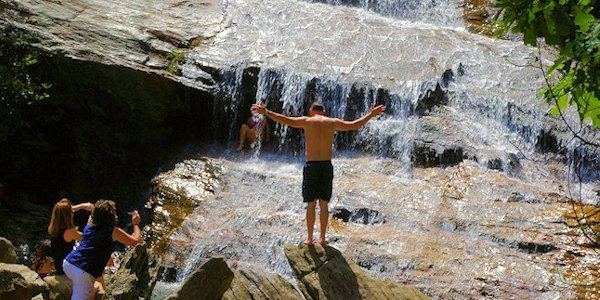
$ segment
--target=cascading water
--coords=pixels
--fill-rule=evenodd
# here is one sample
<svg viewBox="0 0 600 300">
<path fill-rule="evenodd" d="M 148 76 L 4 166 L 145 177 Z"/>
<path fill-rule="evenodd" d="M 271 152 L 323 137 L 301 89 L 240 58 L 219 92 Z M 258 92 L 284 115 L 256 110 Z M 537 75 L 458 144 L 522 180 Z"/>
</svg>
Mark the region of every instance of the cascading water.
<svg viewBox="0 0 600 300">
<path fill-rule="evenodd" d="M 572 295 L 553 284 L 566 268 L 560 257 L 567 251 L 584 251 L 570 244 L 561 216 L 566 166 L 559 161 L 544 163 L 529 158 L 537 156 L 544 133 L 561 125 L 547 114 L 547 106 L 535 97 L 537 90 L 545 85 L 538 69 L 532 66 L 539 51 L 516 42 L 492 39 L 467 33 L 449 18 L 438 23 L 423 17 L 423 13 L 439 14 L 426 3 L 454 6 L 453 2 L 366 1 L 352 4 L 402 19 L 382 17 L 362 9 L 294 1 L 222 1 L 230 27 L 200 51 L 191 52 L 183 69 L 210 61 L 223 68 L 215 93 L 213 127 L 230 141 L 237 141 L 237 129 L 249 115 L 252 103 L 263 102 L 271 110 L 294 116 L 305 115 L 312 101 L 322 101 L 331 117 L 354 119 L 366 114 L 372 104 L 385 104 L 387 114 L 355 132 L 336 135 L 334 195 L 330 206 L 363 207 L 379 212 L 385 222 L 369 225 L 331 221 L 331 241 L 359 262 L 372 275 L 414 284 L 435 296 L 457 298 L 478 297 L 485 293 L 502 298 L 512 294 L 525 299 L 540 294 L 542 298 L 552 299 Z M 256 155 L 235 154 L 219 147 L 204 152 L 224 165 L 223 187 L 200 205 L 172 238 L 177 242 L 169 254 L 181 280 L 207 258 L 218 254 L 240 264 L 263 268 L 290 276 L 291 271 L 283 255 L 283 244 L 302 241 L 304 208 L 300 196 L 303 139 L 301 131 L 273 123 L 273 140 L 260 146 Z M 586 199 L 597 202 L 595 176 L 581 186 Z M 597 160 L 592 160 L 590 170 L 597 175 Z M 412 7 L 414 16 L 400 7 Z M 372 3 L 389 10 L 374 9 Z M 425 19 L 424 23 L 410 22 L 415 19 Z M 565 159 L 574 160 L 570 150 Z M 478 286 L 493 289 L 479 291 Z"/>
<path fill-rule="evenodd" d="M 464 25 L 461 7 L 464 2 L 453 0 L 310 0 L 310 2 L 315 2 L 326 3 L 330 5 L 344 5 L 362 8 L 386 16 L 413 21 L 451 27 L 463 27 Z"/>
</svg>

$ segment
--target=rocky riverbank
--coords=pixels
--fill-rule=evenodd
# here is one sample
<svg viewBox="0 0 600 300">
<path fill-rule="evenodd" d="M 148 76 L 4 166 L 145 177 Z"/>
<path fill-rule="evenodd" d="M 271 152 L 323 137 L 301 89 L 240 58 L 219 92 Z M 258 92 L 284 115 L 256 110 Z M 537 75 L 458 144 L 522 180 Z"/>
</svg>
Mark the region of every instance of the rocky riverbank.
<svg viewBox="0 0 600 300">
<path fill-rule="evenodd" d="M 70 280 L 64 275 L 48 276 L 43 279 L 26 265 L 16 264 L 16 250 L 10 241 L 0 237 L 0 299 L 26 300 L 31 299 L 41 300 L 45 299 L 56 300 L 66 300 L 71 299 L 72 285 Z M 148 250 L 145 244 L 140 244 L 129 251 L 120 263 L 120 268 L 115 272 L 104 276 L 107 288 L 99 291 L 96 297 L 97 300 L 115 299 L 119 300 L 148 299 L 151 294 L 159 276 L 162 272 L 162 267 L 159 259 L 152 252 Z"/>
<path fill-rule="evenodd" d="M 583 285 L 599 275 L 594 266 L 600 261 L 593 250 L 587 247 L 585 238 L 567 223 L 571 203 L 561 184 L 560 165 L 543 165 L 523 160 L 517 177 L 468 160 L 446 168 L 415 168 L 407 178 L 398 161 L 371 157 L 350 157 L 335 159 L 336 175 L 332 205 L 331 242 L 372 276 L 416 286 L 430 296 L 455 298 L 502 297 L 515 294 L 520 298 L 538 297 L 595 297 L 598 293 L 593 287 L 581 288 L 577 284 L 565 287 L 561 282 L 576 280 Z M 266 154 L 261 158 L 246 158 L 233 155 L 207 159 L 222 166 L 218 187 L 210 197 L 202 197 L 199 205 L 170 237 L 164 258 L 166 267 L 171 270 L 168 281 L 180 282 L 211 256 L 223 256 L 232 263 L 274 271 L 290 279 L 296 273 L 285 258 L 284 244 L 302 241 L 304 232 L 303 209 L 300 199 L 301 164 Z M 177 283 L 159 283 L 157 288 L 167 294 Z M 356 220 L 346 223 L 354 213 Z M 175 180 L 180 175 L 169 173 Z"/>
<path fill-rule="evenodd" d="M 270 109 L 290 115 L 303 115 L 312 101 L 321 100 L 334 118 L 354 119 L 366 113 L 371 104 L 385 104 L 387 114 L 356 132 L 339 134 L 335 140 L 335 196 L 332 200 L 331 244 L 364 270 L 347 261 L 353 277 L 371 276 L 365 286 L 395 282 L 413 286 L 435 298 L 597 298 L 598 256 L 573 222 L 570 166 L 581 165 L 581 197 L 592 210 L 598 208 L 600 160 L 593 150 L 575 149 L 562 123 L 548 115 L 548 106 L 535 96 L 545 83 L 537 65 L 552 65 L 553 52 L 472 33 L 452 23 L 386 17 L 357 8 L 289 0 L 178 0 L 158 1 L 76 0 L 70 1 L 0 0 L 0 28 L 15 28 L 26 35 L 27 41 L 47 55 L 47 67 L 63 100 L 67 132 L 73 145 L 75 159 L 66 158 L 69 178 L 95 188 L 92 195 L 111 194 L 113 187 L 156 171 L 168 154 L 157 155 L 176 143 L 207 144 L 231 141 L 248 116 L 251 103 L 264 100 Z M 230 153 L 222 147 L 202 154 L 212 158 L 185 160 L 155 178 L 149 206 L 155 214 L 147 232 L 166 269 L 153 295 L 180 297 L 188 291 L 180 286 L 184 281 L 205 282 L 208 270 L 219 270 L 222 281 L 215 284 L 215 295 L 246 295 L 248 291 L 267 292 L 261 281 L 281 285 L 296 277 L 294 288 L 306 297 L 331 295 L 327 288 L 309 279 L 319 276 L 320 268 L 299 277 L 285 245 L 302 240 L 304 207 L 300 200 L 302 141 L 301 131 L 274 125 L 269 154 L 257 151 L 250 157 Z M 462 14 L 475 32 L 490 33 L 488 1 L 472 0 L 461 9 L 450 1 L 431 1 L 432 12 L 460 22 Z M 42 226 L 21 215 L 15 222 L 0 221 L 17 241 L 19 228 L 36 226 L 42 233 L 47 223 L 47 212 Z M 152 285 L 143 274 L 114 280 L 127 286 Z M 312 261 L 341 261 L 335 250 L 324 248 Z M 428 16 L 424 2 L 406 1 Z M 260 279 L 254 269 L 279 274 Z M 435 3 L 444 3 L 457 10 L 447 12 Z M 123 274 L 137 273 L 138 268 L 128 268 Z M 356 1 L 317 1 L 335 4 Z M 208 258 L 224 256 L 206 265 Z M 138 163 L 124 164 L 129 158 Z"/>
<path fill-rule="evenodd" d="M 211 258 L 188 276 L 181 286 L 168 299 L 172 300 L 183 299 L 335 299 L 430 299 L 415 288 L 399 284 L 390 280 L 378 280 L 367 275 L 364 270 L 336 249 L 330 246 L 314 245 L 302 245 L 298 246 L 287 244 L 285 248 L 286 257 L 294 271 L 299 288 L 297 288 L 285 278 L 278 274 L 274 274 L 264 270 L 251 269 L 235 266 L 233 271 L 228 265 L 223 258 Z"/>
</svg>

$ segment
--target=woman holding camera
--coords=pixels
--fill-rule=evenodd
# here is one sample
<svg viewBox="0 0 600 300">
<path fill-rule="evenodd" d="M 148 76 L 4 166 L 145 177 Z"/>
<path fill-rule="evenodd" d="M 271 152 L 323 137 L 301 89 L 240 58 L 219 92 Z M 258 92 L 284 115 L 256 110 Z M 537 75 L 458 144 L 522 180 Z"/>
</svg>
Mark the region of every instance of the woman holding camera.
<svg viewBox="0 0 600 300">
<path fill-rule="evenodd" d="M 79 245 L 76 249 L 70 252 L 63 262 L 63 268 L 66 274 L 73 282 L 73 288 L 72 299 L 94 299 L 96 291 L 93 284 L 97 280 L 102 282 L 102 276 L 104 268 L 109 260 L 114 249 L 114 242 L 119 242 L 128 246 L 134 246 L 141 242 L 141 232 L 139 227 L 140 217 L 137 211 L 134 211 L 131 216 L 131 222 L 133 226 L 133 232 L 131 235 L 127 233 L 122 229 L 116 226 L 117 222 L 116 207 L 115 202 L 108 200 L 98 200 L 95 204 L 89 221 L 83 231 L 83 236 Z"/>
</svg>

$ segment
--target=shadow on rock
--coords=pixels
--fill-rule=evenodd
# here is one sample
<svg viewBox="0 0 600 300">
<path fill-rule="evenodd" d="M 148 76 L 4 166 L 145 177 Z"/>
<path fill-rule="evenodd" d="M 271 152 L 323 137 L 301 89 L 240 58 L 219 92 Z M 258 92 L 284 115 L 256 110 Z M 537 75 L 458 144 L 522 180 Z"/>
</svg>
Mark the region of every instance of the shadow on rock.
<svg viewBox="0 0 600 300">
<path fill-rule="evenodd" d="M 391 280 L 378 280 L 367 275 L 363 269 L 336 249 L 326 245 L 305 245 L 295 246 L 288 243 L 283 250 L 297 278 L 300 289 L 307 299 L 428 299 L 430 298 L 413 287 L 405 286 Z"/>
</svg>

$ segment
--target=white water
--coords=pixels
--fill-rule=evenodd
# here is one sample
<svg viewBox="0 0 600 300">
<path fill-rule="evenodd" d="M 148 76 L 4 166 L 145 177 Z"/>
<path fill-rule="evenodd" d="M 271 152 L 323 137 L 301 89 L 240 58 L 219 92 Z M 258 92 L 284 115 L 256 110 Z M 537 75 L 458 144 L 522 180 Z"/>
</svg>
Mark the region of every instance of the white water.
<svg viewBox="0 0 600 300">
<path fill-rule="evenodd" d="M 542 164 L 526 162 L 523 170 L 528 180 L 511 178 L 500 172 L 487 169 L 473 162 L 467 162 L 458 167 L 443 169 L 435 168 L 414 170 L 407 175 L 400 161 L 349 152 L 337 154 L 333 162 L 335 167 L 334 194 L 330 206 L 365 207 L 379 211 L 383 214 L 386 223 L 377 225 L 347 224 L 331 220 L 329 240 L 377 277 L 390 278 L 415 285 L 430 294 L 462 298 L 472 294 L 480 276 L 489 277 L 498 297 L 513 295 L 528 298 L 536 295 L 551 299 L 557 296 L 567 296 L 570 292 L 550 282 L 564 279 L 561 274 L 568 267 L 560 260 L 565 250 L 582 253 L 580 248 L 571 244 L 570 230 L 559 221 L 562 207 L 549 198 L 552 191 L 561 193 L 557 185 L 565 180 L 552 174 L 552 169 Z M 231 265 L 271 270 L 292 278 L 292 272 L 282 251 L 285 243 L 297 244 L 305 238 L 304 209 L 301 198 L 302 160 L 266 153 L 257 158 L 244 154 L 240 155 L 216 148 L 202 154 L 221 157 L 215 160 L 224 165 L 222 180 L 214 196 L 204 200 L 172 238 L 173 242 L 167 256 L 167 264 L 179 261 L 179 280 L 183 279 L 207 258 L 215 255 L 225 256 Z M 559 247 L 548 253 L 531 253 L 519 248 L 518 243 L 534 243 Z M 505 203 L 514 191 L 543 203 Z M 594 185 L 584 185 L 585 195 L 593 195 Z M 162 293 L 178 286 L 166 284 L 158 287 Z M 583 253 L 586 263 L 594 263 L 593 257 Z M 536 286 L 544 286 L 545 294 L 536 290 Z"/>
<path fill-rule="evenodd" d="M 417 22 L 433 24 L 451 27 L 464 27 L 462 12 L 463 1 L 451 0 L 310 0 L 310 2 L 320 2 L 332 5 L 343 5 L 357 7 L 390 17 Z"/>
<path fill-rule="evenodd" d="M 480 286 L 493 289 L 487 293 L 500 298 L 511 296 L 548 299 L 573 296 L 569 291 L 554 284 L 566 267 L 560 258 L 567 251 L 583 251 L 570 244 L 568 229 L 561 224 L 561 205 L 550 199 L 552 193 L 565 196 L 566 165 L 555 161 L 530 161 L 524 158 L 536 158 L 535 146 L 542 131 L 561 125 L 547 114 L 548 107 L 535 95 L 544 82 L 536 63 L 537 50 L 517 42 L 491 39 L 466 32 L 455 15 L 454 2 L 442 1 L 435 7 L 426 4 L 435 2 L 379 1 L 386 9 L 369 7 L 368 2 L 358 5 L 393 18 L 382 16 L 360 8 L 296 1 L 264 0 L 230 0 L 221 2 L 229 27 L 206 45 L 188 56 L 187 66 L 211 62 L 225 70 L 216 92 L 223 97 L 215 104 L 232 140 L 236 140 L 238 127 L 248 114 L 248 104 L 263 101 L 271 108 L 289 115 L 305 115 L 310 102 L 322 101 L 332 116 L 351 120 L 366 113 L 371 104 L 384 103 L 389 113 L 371 122 L 355 134 L 336 136 L 336 168 L 333 204 L 377 209 L 386 215 L 387 224 L 374 226 L 350 224 L 331 229 L 334 244 L 364 265 L 369 265 L 371 274 L 413 284 L 438 297 L 447 292 L 456 298 L 481 297 Z M 224 188 L 198 208 L 174 238 L 188 244 L 182 249 L 173 249 L 171 255 L 186 257 L 179 274 L 181 280 L 210 255 L 224 255 L 230 260 L 269 269 L 289 276 L 291 272 L 282 252 L 283 244 L 302 241 L 304 208 L 300 201 L 301 162 L 303 141 L 300 132 L 278 125 L 274 129 L 276 154 L 255 152 L 250 158 L 231 154 L 221 149 L 208 153 L 222 161 L 226 168 Z M 459 145 L 479 162 L 468 161 L 452 168 L 412 169 L 410 156 L 415 142 L 427 136 L 445 145 Z M 448 104 L 430 116 L 417 116 L 415 109 L 428 91 L 433 91 L 438 83 L 447 94 Z M 506 159 L 511 153 L 521 158 L 522 170 L 510 175 L 487 168 L 487 162 L 495 158 Z M 530 243 L 556 245 L 558 250 L 531 254 L 517 245 Z M 583 196 L 592 203 L 598 203 L 596 180 L 583 185 Z M 532 197 L 543 203 L 505 203 L 514 191 Z M 251 93 L 242 82 L 248 67 L 259 67 Z M 413 10 L 392 10 L 390 4 L 412 6 Z M 543 65 L 550 65 L 551 54 L 543 52 Z M 455 75 L 453 80 L 442 79 L 448 69 Z"/>
</svg>

